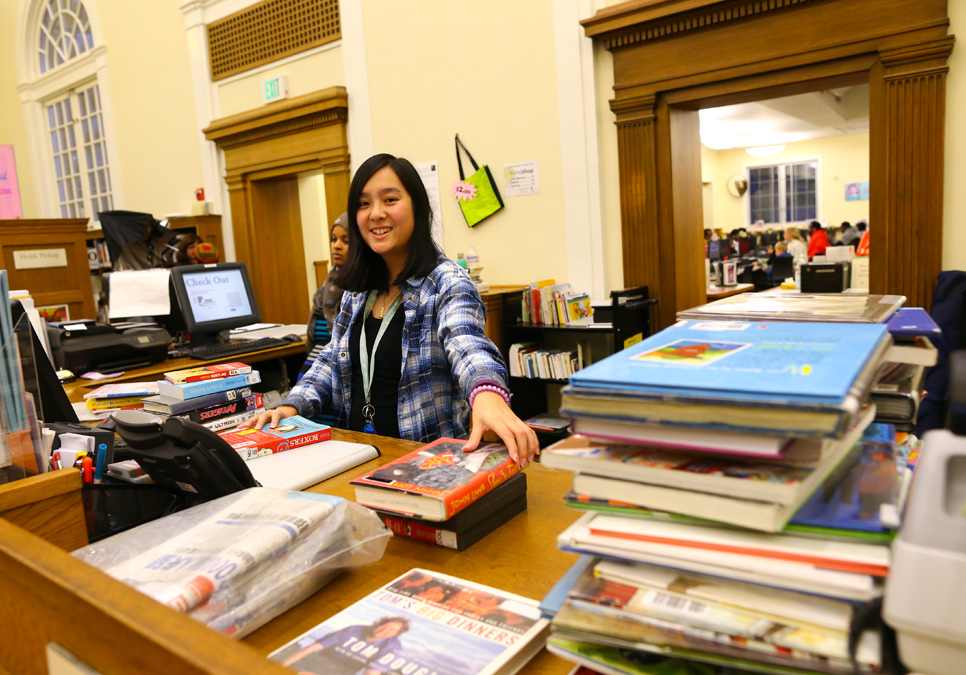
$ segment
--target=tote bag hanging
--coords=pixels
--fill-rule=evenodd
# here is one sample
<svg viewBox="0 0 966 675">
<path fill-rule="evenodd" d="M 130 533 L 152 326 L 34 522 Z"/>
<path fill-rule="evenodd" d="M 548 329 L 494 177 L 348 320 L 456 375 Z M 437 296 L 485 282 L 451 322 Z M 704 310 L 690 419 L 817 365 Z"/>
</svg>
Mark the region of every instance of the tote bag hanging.
<svg viewBox="0 0 966 675">
<path fill-rule="evenodd" d="M 458 189 L 456 194 L 460 207 L 468 226 L 473 227 L 486 218 L 492 215 L 504 207 L 503 201 L 487 165 L 479 166 L 460 140 L 457 133 L 455 138 L 456 152 L 461 183 L 469 189 Z M 468 157 L 475 171 L 467 178 L 465 177 L 460 155 L 461 146 Z"/>
</svg>

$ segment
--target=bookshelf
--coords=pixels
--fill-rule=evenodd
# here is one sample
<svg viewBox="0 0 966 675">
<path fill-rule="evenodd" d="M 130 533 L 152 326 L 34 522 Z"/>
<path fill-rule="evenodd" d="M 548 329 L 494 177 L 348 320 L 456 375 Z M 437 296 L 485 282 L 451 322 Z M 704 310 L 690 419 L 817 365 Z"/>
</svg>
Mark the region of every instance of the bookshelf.
<svg viewBox="0 0 966 675">
<path fill-rule="evenodd" d="M 551 325 L 522 322 L 521 300 L 523 291 L 503 293 L 503 333 L 500 350 L 508 360 L 510 346 L 519 342 L 538 342 L 550 348 L 571 349 L 578 348 L 585 349 L 585 366 L 623 349 L 649 336 L 651 331 L 651 309 L 658 301 L 649 297 L 648 288 L 643 286 L 611 292 L 609 312 L 612 318 L 611 322 L 591 324 Z M 544 413 L 555 413 L 559 404 L 559 389 L 567 383 L 567 379 L 517 377 L 509 377 L 510 390 L 513 395 L 511 407 L 522 420 Z M 566 432 L 537 432 L 542 445 L 562 437 Z"/>
</svg>

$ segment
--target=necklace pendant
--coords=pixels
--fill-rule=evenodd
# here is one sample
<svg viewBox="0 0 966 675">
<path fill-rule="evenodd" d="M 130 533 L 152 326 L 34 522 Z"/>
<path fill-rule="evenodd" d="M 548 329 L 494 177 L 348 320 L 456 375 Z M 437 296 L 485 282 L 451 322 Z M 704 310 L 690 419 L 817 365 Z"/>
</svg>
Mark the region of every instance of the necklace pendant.
<svg viewBox="0 0 966 675">
<path fill-rule="evenodd" d="M 372 421 L 366 420 L 364 427 L 363 432 L 367 434 L 375 434 L 376 430 L 374 425 Z"/>
</svg>

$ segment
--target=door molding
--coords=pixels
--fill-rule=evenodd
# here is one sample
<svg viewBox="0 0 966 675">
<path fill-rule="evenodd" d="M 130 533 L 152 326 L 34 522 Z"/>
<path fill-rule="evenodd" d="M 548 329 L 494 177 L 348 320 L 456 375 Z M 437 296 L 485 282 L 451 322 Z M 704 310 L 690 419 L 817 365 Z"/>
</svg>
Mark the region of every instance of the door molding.
<svg viewBox="0 0 966 675">
<path fill-rule="evenodd" d="M 659 300 L 654 324 L 663 328 L 673 323 L 677 311 L 706 302 L 703 267 L 694 263 L 701 246 L 701 211 L 687 202 L 700 196 L 700 183 L 688 184 L 701 155 L 692 121 L 674 112 L 746 102 L 864 82 L 870 83 L 870 180 L 871 292 L 906 295 L 907 305 L 928 307 L 942 263 L 943 166 L 946 62 L 954 46 L 944 0 L 634 0 L 604 9 L 582 23 L 587 35 L 605 45 L 613 53 L 615 98 L 611 101 L 618 135 L 624 281 L 627 286 L 647 285 Z"/>
</svg>

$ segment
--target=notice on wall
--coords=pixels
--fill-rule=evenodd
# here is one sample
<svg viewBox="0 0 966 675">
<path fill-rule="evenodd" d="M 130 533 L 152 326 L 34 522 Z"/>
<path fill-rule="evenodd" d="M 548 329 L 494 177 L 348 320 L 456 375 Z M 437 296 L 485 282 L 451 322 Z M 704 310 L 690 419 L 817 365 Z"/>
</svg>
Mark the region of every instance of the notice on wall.
<svg viewBox="0 0 966 675">
<path fill-rule="evenodd" d="M 509 197 L 539 194 L 538 162 L 534 161 L 507 165 L 504 165 L 505 195 Z"/>
<path fill-rule="evenodd" d="M 0 145 L 0 220 L 22 218 L 22 209 L 14 153 L 14 145 Z"/>
<path fill-rule="evenodd" d="M 443 251 L 443 231 L 442 227 L 439 180 L 438 164 L 434 162 L 427 162 L 414 165 L 427 191 L 433 213 L 432 234 L 433 239 L 439 249 Z"/>
<path fill-rule="evenodd" d="M 65 267 L 68 265 L 66 249 L 62 248 L 56 249 L 44 249 L 22 250 L 14 251 L 13 254 L 15 269 L 35 269 L 44 268 Z"/>
</svg>

